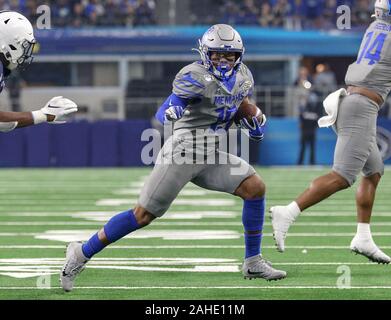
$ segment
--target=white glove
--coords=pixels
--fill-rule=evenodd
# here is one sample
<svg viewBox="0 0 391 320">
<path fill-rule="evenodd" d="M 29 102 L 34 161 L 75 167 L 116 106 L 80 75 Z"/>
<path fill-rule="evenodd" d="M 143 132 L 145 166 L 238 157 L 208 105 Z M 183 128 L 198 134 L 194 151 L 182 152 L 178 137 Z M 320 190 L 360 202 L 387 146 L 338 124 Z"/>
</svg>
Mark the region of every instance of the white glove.
<svg viewBox="0 0 391 320">
<path fill-rule="evenodd" d="M 78 111 L 77 105 L 72 101 L 68 99 L 61 96 L 59 96 L 51 99 L 44 107 L 37 111 L 32 112 L 34 120 L 34 124 L 36 124 L 47 121 L 47 115 L 52 115 L 56 118 L 50 123 L 57 124 L 61 124 L 66 123 L 66 116 L 70 114 Z"/>
<path fill-rule="evenodd" d="M 182 118 L 185 112 L 184 108 L 180 106 L 174 106 L 170 104 L 170 106 L 165 112 L 165 120 L 168 121 L 176 121 Z"/>
</svg>

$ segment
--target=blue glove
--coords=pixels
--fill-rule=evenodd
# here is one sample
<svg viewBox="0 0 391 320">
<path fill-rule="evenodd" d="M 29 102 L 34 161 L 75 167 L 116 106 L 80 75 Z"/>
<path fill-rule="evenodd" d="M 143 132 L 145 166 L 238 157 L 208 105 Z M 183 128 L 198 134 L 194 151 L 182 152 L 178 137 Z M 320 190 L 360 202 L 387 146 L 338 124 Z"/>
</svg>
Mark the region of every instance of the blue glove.
<svg viewBox="0 0 391 320">
<path fill-rule="evenodd" d="M 165 111 L 165 115 L 164 116 L 166 121 L 176 121 L 182 118 L 185 112 L 185 108 L 184 108 L 181 106 L 174 106 L 170 104 L 170 107 Z"/>
<path fill-rule="evenodd" d="M 263 140 L 265 131 L 265 125 L 267 120 L 265 115 L 263 113 L 261 124 L 255 116 L 252 118 L 253 122 L 253 126 L 250 125 L 248 121 L 244 118 L 240 120 L 240 122 L 241 128 L 250 130 L 249 131 L 249 135 L 250 139 L 257 141 L 259 141 Z"/>
</svg>

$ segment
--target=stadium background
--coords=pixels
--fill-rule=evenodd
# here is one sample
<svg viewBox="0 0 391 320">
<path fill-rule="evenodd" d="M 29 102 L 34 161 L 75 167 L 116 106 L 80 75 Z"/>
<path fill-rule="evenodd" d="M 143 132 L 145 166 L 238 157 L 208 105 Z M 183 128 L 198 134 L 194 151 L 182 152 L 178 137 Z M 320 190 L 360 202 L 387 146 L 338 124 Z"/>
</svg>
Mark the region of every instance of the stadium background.
<svg viewBox="0 0 391 320">
<path fill-rule="evenodd" d="M 197 40 L 212 23 L 229 23 L 237 27 L 244 39 L 246 47 L 245 61 L 253 72 L 256 84 L 255 100 L 270 119 L 268 134 L 261 146 L 252 145 L 251 162 L 263 165 L 291 165 L 297 163 L 300 143 L 298 119 L 299 107 L 311 92 L 317 91 L 319 101 L 332 90 L 342 85 L 347 67 L 355 58 L 365 26 L 370 22 L 373 5 L 369 0 L 351 1 L 342 0 L 314 1 L 310 0 L 230 1 L 149 0 L 73 1 L 1 1 L 1 8 L 21 11 L 35 24 L 39 18 L 37 8 L 44 3 L 50 6 L 52 30 L 35 30 L 39 42 L 35 62 L 24 72 L 8 81 L 9 94 L 1 95 L 0 102 L 3 110 L 31 110 L 42 105 L 53 96 L 60 94 L 72 98 L 79 103 L 80 109 L 73 122 L 63 127 L 41 126 L 0 136 L 0 167 L 28 167 L 141 166 L 140 151 L 143 146 L 140 140 L 141 131 L 152 126 L 159 127 L 152 117 L 158 107 L 170 93 L 173 78 L 181 67 L 198 58 L 196 53 L 191 51 L 197 44 Z M 335 137 L 331 130 L 323 129 L 318 131 L 316 164 L 331 165 Z M 351 30 L 336 30 L 337 10 L 338 5 L 349 5 L 352 9 Z M 382 147 L 385 158 L 390 158 L 390 135 L 382 135 Z M 311 88 L 299 77 L 301 65 L 306 67 Z M 380 114 L 385 119 L 389 117 L 389 100 Z M 330 65 L 331 71 L 316 69 L 320 64 Z M 391 130 L 388 120 L 379 120 L 384 128 Z M 61 149 L 56 146 L 61 139 Z"/>
</svg>

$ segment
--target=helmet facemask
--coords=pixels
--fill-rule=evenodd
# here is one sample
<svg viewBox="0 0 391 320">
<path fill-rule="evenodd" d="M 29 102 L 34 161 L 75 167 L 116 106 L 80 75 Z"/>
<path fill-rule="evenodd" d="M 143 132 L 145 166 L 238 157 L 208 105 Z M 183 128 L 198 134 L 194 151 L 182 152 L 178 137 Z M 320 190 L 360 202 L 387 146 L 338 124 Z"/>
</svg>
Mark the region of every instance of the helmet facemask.
<svg viewBox="0 0 391 320">
<path fill-rule="evenodd" d="M 24 49 L 23 55 L 17 60 L 18 66 L 23 67 L 25 67 L 32 63 L 32 62 L 34 58 L 33 56 L 35 44 L 36 44 L 36 40 L 31 41 L 25 40 L 22 44 L 22 46 Z"/>
<path fill-rule="evenodd" d="M 9 51 L 5 53 L 5 57 L 9 62 L 9 63 L 6 67 L 11 70 L 16 70 L 14 69 L 20 68 L 24 69 L 25 68 L 33 62 L 34 56 L 33 58 L 34 49 L 36 42 L 35 40 L 32 41 L 24 40 L 22 44 L 21 43 L 21 47 L 23 51 L 19 58 L 13 58 L 11 53 Z M 11 44 L 9 49 L 13 51 L 17 49 L 12 45 Z"/>
<path fill-rule="evenodd" d="M 209 70 L 217 77 L 225 80 L 229 78 L 233 75 L 234 71 L 241 61 L 242 54 L 239 52 L 234 52 L 222 50 L 216 51 L 218 50 L 208 50 L 208 56 L 210 68 Z"/>
</svg>

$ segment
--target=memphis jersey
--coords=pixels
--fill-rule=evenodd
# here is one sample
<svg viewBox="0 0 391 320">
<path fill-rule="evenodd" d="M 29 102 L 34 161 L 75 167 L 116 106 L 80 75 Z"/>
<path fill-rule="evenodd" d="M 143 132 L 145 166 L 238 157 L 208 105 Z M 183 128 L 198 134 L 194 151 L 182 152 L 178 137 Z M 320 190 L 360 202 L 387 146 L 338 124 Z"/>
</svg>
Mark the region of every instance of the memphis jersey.
<svg viewBox="0 0 391 320">
<path fill-rule="evenodd" d="M 220 81 L 214 76 L 199 62 L 194 62 L 181 70 L 177 75 L 173 83 L 173 93 L 181 98 L 188 99 L 189 103 L 184 116 L 175 123 L 174 130 L 178 132 L 181 129 L 193 130 L 198 129 L 210 129 L 214 131 L 221 129 L 228 130 L 233 122 L 233 118 L 238 108 L 246 97 L 251 96 L 254 86 L 254 81 L 250 70 L 242 63 L 239 70 L 226 81 Z"/>
<path fill-rule="evenodd" d="M 345 80 L 346 84 L 355 86 L 364 87 L 374 91 L 377 93 L 385 100 L 391 90 L 391 47 L 391 24 L 381 20 L 376 20 L 368 28 L 363 39 L 356 62 L 350 65 L 347 72 Z"/>
</svg>

